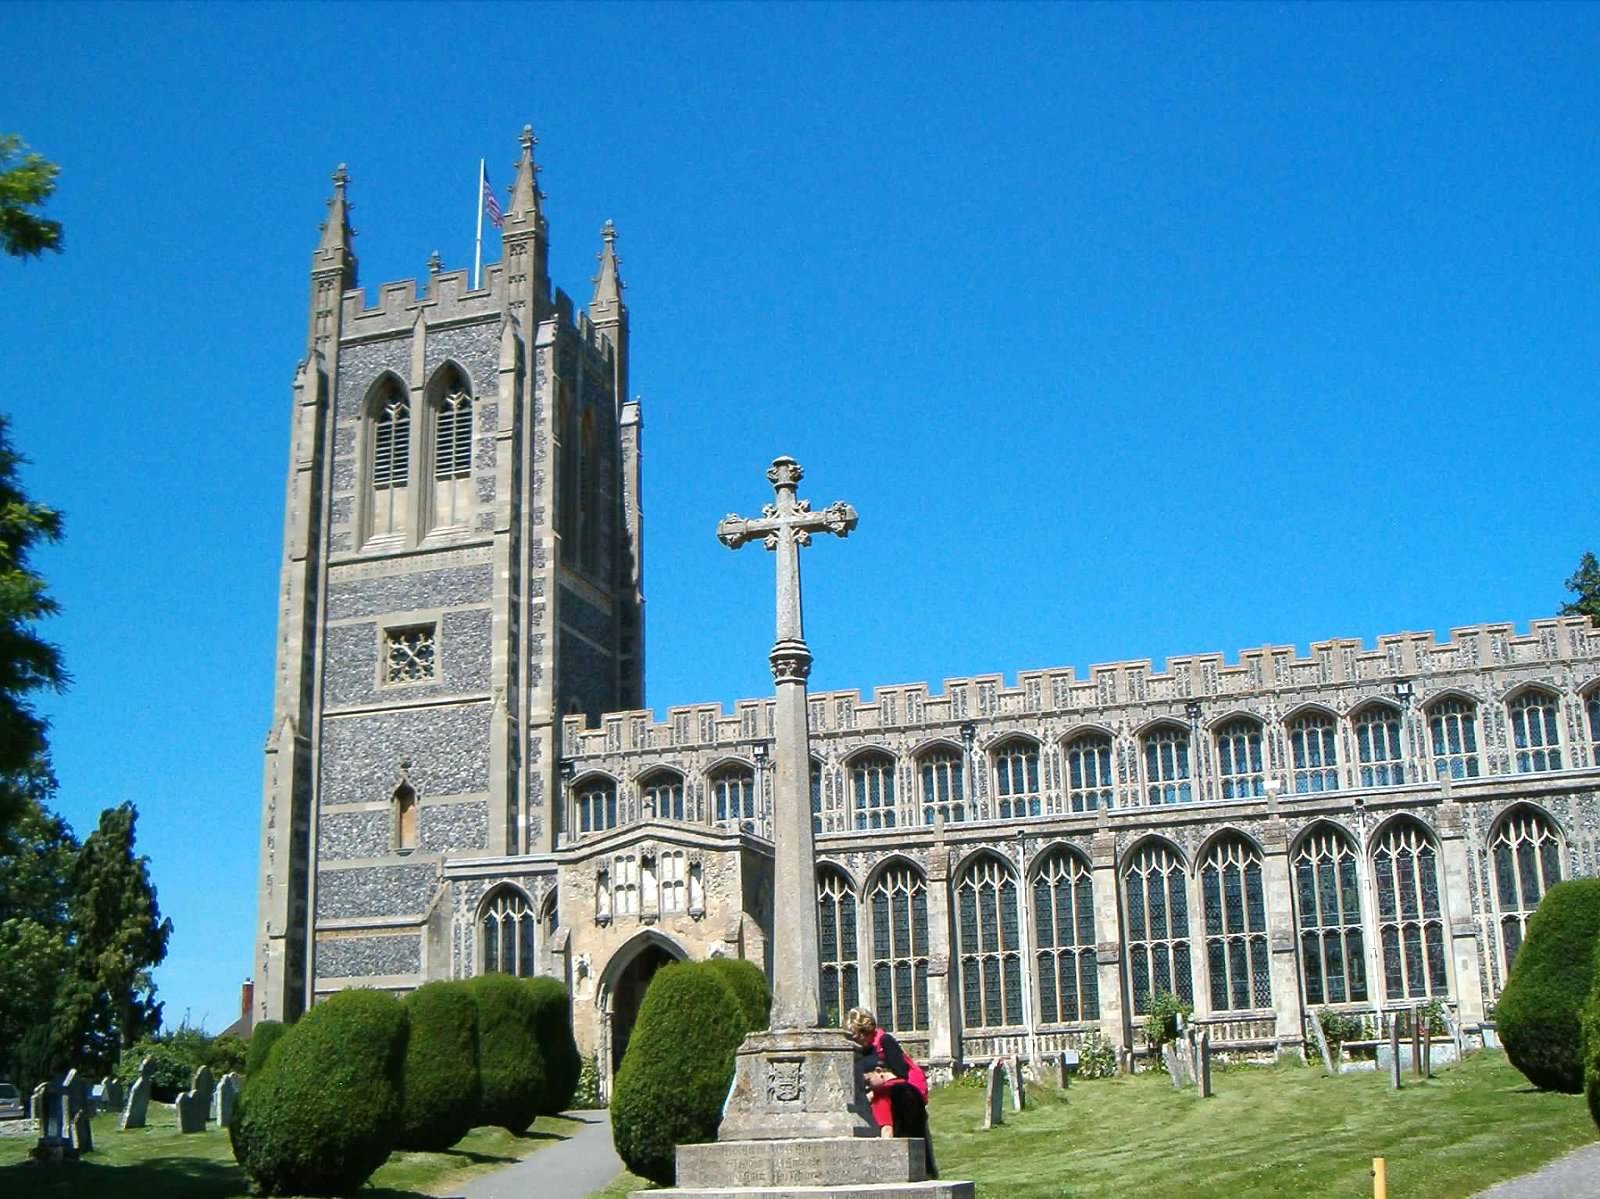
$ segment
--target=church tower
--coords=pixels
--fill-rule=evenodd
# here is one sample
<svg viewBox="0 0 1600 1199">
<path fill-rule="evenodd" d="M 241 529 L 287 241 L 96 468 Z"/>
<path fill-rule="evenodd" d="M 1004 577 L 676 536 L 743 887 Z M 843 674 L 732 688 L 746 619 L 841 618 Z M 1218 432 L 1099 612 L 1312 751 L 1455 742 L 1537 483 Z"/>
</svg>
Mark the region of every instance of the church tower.
<svg viewBox="0 0 1600 1199">
<path fill-rule="evenodd" d="M 481 287 L 430 259 L 428 280 L 382 284 L 371 307 L 359 286 L 346 171 L 340 166 L 311 267 L 309 342 L 294 377 L 272 724 L 266 745 L 254 1017 L 292 1020 L 319 995 L 356 983 L 400 988 L 459 973 L 459 914 L 499 878 L 523 878 L 521 894 L 554 902 L 554 887 L 537 884 L 560 834 L 560 720 L 642 706 L 643 593 L 639 407 L 627 400 L 629 324 L 612 225 L 605 223 L 591 304 L 582 311 L 548 279 L 548 234 L 531 129 L 525 129 L 503 230 L 503 261 L 486 267 Z"/>
</svg>

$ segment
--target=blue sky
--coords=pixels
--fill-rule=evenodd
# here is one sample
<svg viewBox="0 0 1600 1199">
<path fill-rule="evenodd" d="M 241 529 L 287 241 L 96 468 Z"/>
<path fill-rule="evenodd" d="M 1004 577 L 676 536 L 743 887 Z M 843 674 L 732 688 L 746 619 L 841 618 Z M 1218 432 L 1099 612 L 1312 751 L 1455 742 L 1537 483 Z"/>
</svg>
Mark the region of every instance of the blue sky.
<svg viewBox="0 0 1600 1199">
<path fill-rule="evenodd" d="M 84 832 L 100 808 L 131 798 L 174 938 L 158 980 L 169 1018 L 227 1024 L 251 961 L 262 747 L 268 724 L 291 377 L 306 336 L 307 267 L 334 165 L 348 162 L 364 286 L 420 275 L 435 248 L 452 268 L 470 264 L 477 158 L 503 190 L 524 121 L 538 129 L 556 283 L 586 300 L 601 220 L 617 220 L 646 425 L 647 696 L 652 706 L 763 694 L 771 634 L 770 559 L 716 544 L 716 519 L 768 499 L 765 462 L 789 452 L 808 468 L 802 495 L 856 504 L 860 531 L 807 552 L 807 628 L 822 689 L 1258 646 L 1551 615 L 1582 550 L 1600 549 L 1594 424 L 1600 358 L 1599 11 L 1590 6 L 619 6 L 6 5 L 0 122 L 63 167 L 51 214 L 66 223 L 66 254 L 35 263 L 0 262 L 0 369 L 32 493 L 67 512 L 67 541 L 39 558 L 65 613 L 50 624 L 76 682 L 50 709 L 63 812 Z"/>
</svg>

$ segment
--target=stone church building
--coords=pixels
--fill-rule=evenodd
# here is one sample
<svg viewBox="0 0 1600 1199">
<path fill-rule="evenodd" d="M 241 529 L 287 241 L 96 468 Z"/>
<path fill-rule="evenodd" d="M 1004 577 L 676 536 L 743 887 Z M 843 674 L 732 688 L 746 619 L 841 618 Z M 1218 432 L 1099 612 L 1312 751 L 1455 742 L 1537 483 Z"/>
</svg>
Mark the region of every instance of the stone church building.
<svg viewBox="0 0 1600 1199">
<path fill-rule="evenodd" d="M 551 286 L 532 135 L 525 130 L 498 263 L 475 289 L 461 270 L 381 286 L 371 307 L 359 287 L 342 169 L 311 265 L 308 349 L 295 377 L 272 726 L 266 749 L 254 1017 L 292 1018 L 325 994 L 354 985 L 394 990 L 491 971 L 553 974 L 571 987 L 577 1036 L 609 1080 L 653 970 L 682 956 L 771 957 L 771 698 L 674 708 L 659 722 L 644 706 L 640 406 L 629 398 L 629 322 L 609 223 L 587 307 Z M 1426 632 L 1253 650 L 1092 667 L 979 677 L 810 696 L 822 993 L 831 1012 L 863 1003 L 935 1069 L 1074 1045 L 1094 1031 L 1138 1055 L 1141 1016 L 1156 991 L 1182 994 L 1220 1049 L 1301 1051 L 1308 1012 L 1325 1006 L 1368 1017 L 1440 999 L 1470 1036 L 1499 991 L 1531 910 L 1555 880 L 1600 873 L 1600 631 L 1568 618 L 1457 629 L 1442 643 Z"/>
</svg>

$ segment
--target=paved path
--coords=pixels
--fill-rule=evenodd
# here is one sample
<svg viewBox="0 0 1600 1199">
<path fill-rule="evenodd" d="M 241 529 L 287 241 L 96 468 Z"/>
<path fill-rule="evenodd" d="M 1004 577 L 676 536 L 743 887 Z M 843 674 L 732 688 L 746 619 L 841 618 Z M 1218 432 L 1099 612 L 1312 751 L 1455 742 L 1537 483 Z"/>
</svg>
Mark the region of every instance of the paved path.
<svg viewBox="0 0 1600 1199">
<path fill-rule="evenodd" d="M 448 1193 L 467 1199 L 584 1199 L 609 1183 L 623 1168 L 613 1149 L 607 1110 L 565 1112 L 562 1116 L 582 1123 L 564 1140 L 542 1147 L 515 1164 L 473 1179 Z"/>
<path fill-rule="evenodd" d="M 1473 1199 L 1600 1199 L 1600 1142 L 1580 1148 L 1529 1174 L 1497 1184 L 1481 1192 Z"/>
</svg>

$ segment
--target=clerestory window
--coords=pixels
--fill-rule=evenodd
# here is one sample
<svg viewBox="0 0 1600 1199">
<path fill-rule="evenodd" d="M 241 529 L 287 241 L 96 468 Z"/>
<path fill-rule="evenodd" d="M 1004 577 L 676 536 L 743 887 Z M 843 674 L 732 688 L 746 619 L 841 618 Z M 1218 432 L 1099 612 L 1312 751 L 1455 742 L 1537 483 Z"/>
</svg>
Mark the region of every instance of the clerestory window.
<svg viewBox="0 0 1600 1199">
<path fill-rule="evenodd" d="M 603 776 L 596 776 L 579 782 L 574 789 L 575 820 L 574 827 L 579 835 L 602 831 L 614 828 L 618 825 L 617 787 L 613 781 Z"/>
<path fill-rule="evenodd" d="M 1001 820 L 1040 815 L 1041 810 L 1039 770 L 1040 762 L 1039 746 L 1031 741 L 1016 739 L 1006 743 L 994 752 L 996 787 L 996 814 Z"/>
<path fill-rule="evenodd" d="M 684 782 L 682 776 L 674 772 L 663 770 L 650 774 L 640 784 L 643 815 L 657 819 L 681 821 L 686 819 L 685 811 Z"/>
<path fill-rule="evenodd" d="M 1446 698 L 1435 703 L 1428 711 L 1429 728 L 1436 779 L 1452 778 L 1457 779 L 1478 777 L 1480 772 L 1476 733 L 1476 710 L 1473 704 L 1458 698 Z"/>
<path fill-rule="evenodd" d="M 922 795 L 923 823 L 932 825 L 937 814 L 947 822 L 960 822 L 967 819 L 967 805 L 964 794 L 963 754 L 953 748 L 939 747 L 922 754 L 918 764 Z"/>
<path fill-rule="evenodd" d="M 1112 743 L 1109 737 L 1099 734 L 1083 734 L 1068 742 L 1065 748 L 1067 772 L 1067 799 L 1069 809 L 1074 812 L 1114 807 L 1115 788 L 1112 764 Z"/>
<path fill-rule="evenodd" d="M 854 826 L 857 830 L 893 828 L 896 822 L 895 799 L 895 764 L 893 759 L 883 754 L 862 754 L 851 761 L 849 769 L 850 773 Z"/>
<path fill-rule="evenodd" d="M 1292 767 L 1292 783 L 1295 794 L 1311 794 L 1338 790 L 1338 781 L 1335 722 L 1331 716 L 1320 712 L 1309 712 L 1291 721 L 1288 728 Z"/>
<path fill-rule="evenodd" d="M 747 767 L 731 765 L 717 770 L 710 778 L 713 806 L 716 823 L 723 825 L 736 825 L 752 833 L 755 828 L 755 788 L 753 772 Z"/>
<path fill-rule="evenodd" d="M 1240 718 L 1229 722 L 1216 732 L 1216 741 L 1222 799 L 1257 797 L 1265 795 L 1265 781 L 1262 726 L 1254 720 Z"/>
<path fill-rule="evenodd" d="M 1363 788 L 1397 786 L 1405 783 L 1401 712 L 1384 704 L 1374 704 L 1363 709 L 1353 717 L 1359 761 L 1359 785 Z"/>
<path fill-rule="evenodd" d="M 1188 730 L 1178 725 L 1163 725 L 1145 734 L 1143 741 L 1148 802 L 1155 805 L 1191 802 L 1190 743 Z"/>
<path fill-rule="evenodd" d="M 1509 702 L 1513 739 L 1515 768 L 1519 772 L 1535 772 L 1561 770 L 1562 763 L 1558 725 L 1559 702 L 1554 694 L 1541 690 L 1528 690 Z"/>
</svg>

